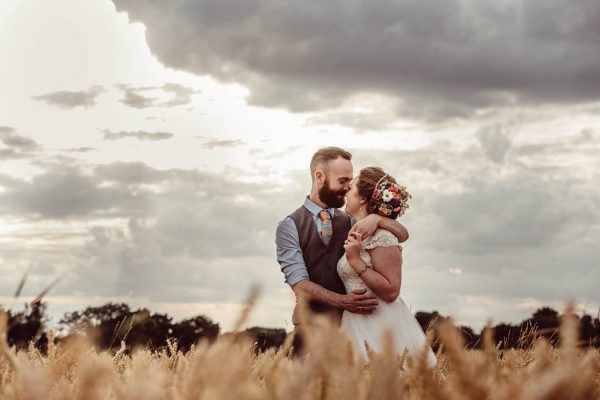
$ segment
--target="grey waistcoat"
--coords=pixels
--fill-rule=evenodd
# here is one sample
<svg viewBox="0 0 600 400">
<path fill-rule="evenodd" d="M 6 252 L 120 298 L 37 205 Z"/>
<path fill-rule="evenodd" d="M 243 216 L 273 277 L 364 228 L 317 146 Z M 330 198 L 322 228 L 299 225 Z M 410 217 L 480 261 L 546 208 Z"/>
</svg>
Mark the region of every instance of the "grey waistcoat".
<svg viewBox="0 0 600 400">
<path fill-rule="evenodd" d="M 327 247 L 320 236 L 312 215 L 303 205 L 289 216 L 295 223 L 305 264 L 311 281 L 333 292 L 341 294 L 346 294 L 344 286 L 337 273 L 337 263 L 344 253 L 343 243 L 346 239 L 351 227 L 351 219 L 345 212 L 336 209 L 332 219 L 333 235 Z M 308 303 L 312 311 L 320 313 L 325 312 L 330 312 L 341 315 L 342 310 L 330 306 L 316 301 L 312 301 Z"/>
</svg>

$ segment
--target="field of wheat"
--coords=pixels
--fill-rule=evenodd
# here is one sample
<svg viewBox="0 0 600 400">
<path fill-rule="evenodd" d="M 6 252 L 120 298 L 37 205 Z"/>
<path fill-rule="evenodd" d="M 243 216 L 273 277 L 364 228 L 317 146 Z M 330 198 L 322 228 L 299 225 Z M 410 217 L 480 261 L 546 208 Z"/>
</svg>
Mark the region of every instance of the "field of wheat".
<svg viewBox="0 0 600 400">
<path fill-rule="evenodd" d="M 26 351 L 16 351 L 6 345 L 6 314 L 0 314 L 0 400 L 78 399 L 83 400 L 108 399 L 284 399 L 289 400 L 334 399 L 600 399 L 600 351 L 578 349 L 576 319 L 567 314 L 561 325 L 560 347 L 554 348 L 542 339 L 529 350 L 500 350 L 486 337 L 482 351 L 466 350 L 456 329 L 449 325 L 442 327 L 439 333 L 441 342 L 437 365 L 428 370 L 423 357 L 409 357 L 405 354 L 398 355 L 390 341 L 381 353 L 371 353 L 368 360 L 359 359 L 342 332 L 321 320 L 311 322 L 311 331 L 307 338 L 308 355 L 301 359 L 290 357 L 291 335 L 280 349 L 256 354 L 253 343 L 242 335 L 224 335 L 213 343 L 201 342 L 185 354 L 178 352 L 174 343 L 157 353 L 144 349 L 122 349 L 114 353 L 99 352 L 82 336 L 76 336 L 55 346 L 50 339 L 47 355 L 42 355 L 32 346 Z"/>
</svg>

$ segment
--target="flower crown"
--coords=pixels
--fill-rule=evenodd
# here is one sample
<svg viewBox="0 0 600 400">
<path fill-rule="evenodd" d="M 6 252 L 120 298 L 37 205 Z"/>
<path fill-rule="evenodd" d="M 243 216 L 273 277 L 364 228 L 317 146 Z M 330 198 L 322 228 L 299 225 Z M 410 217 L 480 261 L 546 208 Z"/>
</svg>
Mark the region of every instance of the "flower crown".
<svg viewBox="0 0 600 400">
<path fill-rule="evenodd" d="M 412 196 L 407 192 L 405 187 L 393 182 L 389 179 L 389 175 L 386 174 L 379 180 L 375 186 L 370 203 L 374 212 L 385 217 L 390 217 L 393 213 L 398 213 L 396 218 L 404 214 L 404 213 L 408 207 L 408 201 Z"/>
</svg>

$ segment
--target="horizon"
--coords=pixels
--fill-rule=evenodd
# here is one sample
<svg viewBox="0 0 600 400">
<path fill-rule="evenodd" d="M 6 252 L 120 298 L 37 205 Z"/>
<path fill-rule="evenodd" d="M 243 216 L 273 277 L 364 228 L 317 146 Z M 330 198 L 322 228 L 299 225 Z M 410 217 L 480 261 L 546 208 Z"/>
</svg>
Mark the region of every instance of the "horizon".
<svg viewBox="0 0 600 400">
<path fill-rule="evenodd" d="M 413 312 L 413 316 L 419 313 L 433 314 L 437 313 L 441 318 L 450 318 L 455 326 L 462 328 L 471 328 L 475 334 L 482 334 L 486 326 L 491 325 L 492 327 L 504 324 L 515 326 L 519 326 L 534 317 L 535 313 L 545 309 L 555 311 L 559 317 L 564 315 L 569 305 L 567 301 L 561 309 L 557 309 L 547 306 L 542 306 L 534 311 L 528 316 L 518 321 L 496 321 L 492 319 L 488 320 L 485 324 L 480 327 L 475 327 L 455 321 L 451 316 L 440 313 L 436 310 L 418 310 Z M 232 333 L 235 329 L 224 329 L 219 321 L 202 314 L 190 315 L 180 318 L 175 318 L 167 312 L 163 312 L 176 323 L 181 322 L 187 319 L 199 316 L 208 318 L 212 323 L 216 323 L 219 327 L 219 334 Z M 248 322 L 243 324 L 241 329 L 257 328 L 274 329 L 284 329 L 288 334 L 294 330 L 283 326 L 266 326 L 254 324 Z M 596 314 L 583 310 L 573 309 L 574 315 L 579 318 L 586 316 L 597 319 L 600 318 L 600 309 L 596 310 Z M 162 312 L 144 306 L 140 307 L 133 307 L 129 304 L 125 303 L 133 313 L 144 310 L 153 314 Z M 30 302 L 22 304 L 24 307 L 20 310 L 16 310 L 14 305 L 4 309 L 12 313 L 24 312 L 27 306 L 31 307 L 34 305 Z M 59 319 L 54 324 L 45 325 L 45 330 L 61 331 Z M 51 317 L 50 305 L 42 300 L 42 303 L 45 307 L 46 316 Z M 68 311 L 60 316 L 60 319 L 72 312 L 80 312 L 91 306 L 88 306 L 81 309 Z M 248 321 L 252 321 L 252 307 Z M 0 302 L 0 309 L 3 309 L 3 304 Z M 108 305 L 108 303 L 100 305 L 100 307 Z M 257 300 L 261 300 L 259 295 Z"/>
</svg>

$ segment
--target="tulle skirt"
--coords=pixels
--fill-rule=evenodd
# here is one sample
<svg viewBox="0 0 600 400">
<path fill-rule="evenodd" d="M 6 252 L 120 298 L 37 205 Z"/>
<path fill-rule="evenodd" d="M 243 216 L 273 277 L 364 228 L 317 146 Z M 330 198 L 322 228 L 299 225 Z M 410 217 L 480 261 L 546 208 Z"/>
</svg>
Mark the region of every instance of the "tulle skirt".
<svg viewBox="0 0 600 400">
<path fill-rule="evenodd" d="M 422 329 L 413 315 L 402 299 L 398 297 L 393 303 L 387 303 L 380 300 L 375 312 L 369 315 L 359 314 L 344 311 L 342 318 L 341 326 L 352 340 L 357 350 L 363 357 L 367 357 L 366 341 L 370 349 L 376 352 L 382 351 L 385 332 L 390 331 L 392 335 L 395 350 L 401 355 L 407 348 L 409 357 L 417 358 L 424 347 L 425 337 Z M 432 350 L 428 348 L 427 362 L 430 367 L 436 364 L 436 358 Z"/>
</svg>

